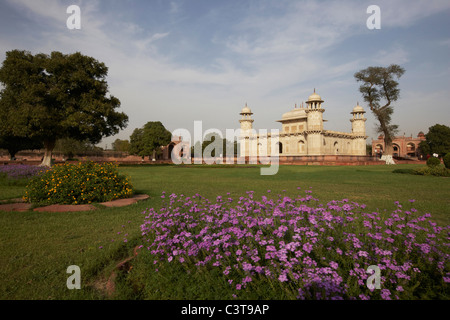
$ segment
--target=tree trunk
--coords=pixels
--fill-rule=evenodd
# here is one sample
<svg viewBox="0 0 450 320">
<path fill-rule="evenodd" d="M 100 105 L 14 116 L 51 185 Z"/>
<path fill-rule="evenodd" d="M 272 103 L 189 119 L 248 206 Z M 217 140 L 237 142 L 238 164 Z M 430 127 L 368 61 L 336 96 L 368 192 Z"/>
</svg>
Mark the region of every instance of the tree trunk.
<svg viewBox="0 0 450 320">
<path fill-rule="evenodd" d="M 387 155 L 391 155 L 392 157 L 393 153 L 393 145 L 391 140 L 386 141 L 386 138 L 385 141 L 385 147 L 384 154 Z"/>
<path fill-rule="evenodd" d="M 12 161 L 16 160 L 15 156 L 17 152 L 16 150 L 8 149 L 8 151 L 10 155 L 10 161 Z"/>
<path fill-rule="evenodd" d="M 390 137 L 386 138 L 386 134 L 385 136 L 385 148 L 384 153 L 381 159 L 385 161 L 386 164 L 390 165 L 395 164 L 395 162 L 392 155 L 393 155 L 393 149 L 392 138 Z"/>
<path fill-rule="evenodd" d="M 388 165 L 396 164 L 393 158 L 393 145 L 392 132 L 389 130 L 388 123 L 386 123 L 381 115 L 377 113 L 375 113 L 380 123 L 379 129 L 380 128 L 384 135 L 384 146 L 383 155 L 381 156 L 381 160 L 386 161 L 384 162 Z"/>
<path fill-rule="evenodd" d="M 384 145 L 383 155 L 392 157 L 393 151 L 391 130 L 390 132 L 389 127 L 389 123 L 386 123 L 383 116 L 382 115 L 378 109 L 377 112 L 374 112 L 379 122 L 379 131 L 383 133 L 384 137 Z"/>
<path fill-rule="evenodd" d="M 44 157 L 40 166 L 44 166 L 51 167 L 52 163 L 51 164 L 52 156 L 52 152 L 56 144 L 56 139 L 46 139 L 43 144 L 44 144 L 45 154 L 44 152 Z"/>
</svg>

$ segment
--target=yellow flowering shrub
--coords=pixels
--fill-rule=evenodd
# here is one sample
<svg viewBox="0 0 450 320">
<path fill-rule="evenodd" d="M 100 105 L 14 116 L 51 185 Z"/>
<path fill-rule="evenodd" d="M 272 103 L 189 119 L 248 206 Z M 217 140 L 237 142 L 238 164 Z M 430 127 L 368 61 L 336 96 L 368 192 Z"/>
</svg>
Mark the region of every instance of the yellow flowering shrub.
<svg viewBox="0 0 450 320">
<path fill-rule="evenodd" d="M 86 204 L 96 202 L 104 202 L 122 198 L 127 198 L 133 196 L 133 188 L 128 177 L 120 174 L 116 164 L 110 163 L 81 162 L 77 164 L 66 164 L 56 165 L 50 170 L 32 179 L 28 184 L 23 199 L 28 202 L 43 204 Z"/>
</svg>

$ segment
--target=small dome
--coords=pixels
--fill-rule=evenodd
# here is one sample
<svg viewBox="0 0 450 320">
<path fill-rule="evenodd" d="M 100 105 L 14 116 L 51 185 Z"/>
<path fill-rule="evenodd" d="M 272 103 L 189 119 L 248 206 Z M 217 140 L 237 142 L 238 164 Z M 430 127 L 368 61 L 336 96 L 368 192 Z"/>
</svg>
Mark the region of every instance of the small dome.
<svg viewBox="0 0 450 320">
<path fill-rule="evenodd" d="M 251 109 L 247 106 L 247 103 L 244 108 L 241 110 L 241 114 L 252 114 L 252 113 Z"/>
<path fill-rule="evenodd" d="M 320 96 L 321 95 L 318 95 L 315 91 L 315 89 L 313 94 L 309 96 L 308 101 L 308 102 L 313 101 L 319 101 L 323 102 L 323 101 Z"/>
<path fill-rule="evenodd" d="M 357 106 L 353 108 L 353 113 L 365 113 L 365 110 L 358 104 Z"/>
</svg>

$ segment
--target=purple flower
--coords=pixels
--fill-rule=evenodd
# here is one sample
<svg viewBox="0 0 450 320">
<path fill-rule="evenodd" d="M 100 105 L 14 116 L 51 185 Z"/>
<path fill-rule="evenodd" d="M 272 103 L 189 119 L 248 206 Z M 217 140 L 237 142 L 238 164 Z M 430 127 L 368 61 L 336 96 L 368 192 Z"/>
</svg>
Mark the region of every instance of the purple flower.
<svg viewBox="0 0 450 320">
<path fill-rule="evenodd" d="M 359 257 L 368 257 L 368 253 L 365 251 L 359 251 L 358 254 Z"/>
<path fill-rule="evenodd" d="M 285 273 L 282 273 L 278 278 L 278 280 L 282 282 L 286 282 L 288 280 Z"/>
<path fill-rule="evenodd" d="M 309 253 L 312 251 L 313 247 L 310 243 L 306 243 L 304 244 L 303 245 L 303 250 Z"/>
<path fill-rule="evenodd" d="M 22 179 L 28 179 L 39 175 L 45 172 L 51 168 L 29 165 L 25 165 L 21 164 L 17 165 L 13 164 L 14 165 L 6 165 L 0 166 L 0 174 L 6 174 L 7 178 L 15 180 Z"/>
<path fill-rule="evenodd" d="M 450 274 L 445 274 L 449 256 L 445 253 L 448 240 L 447 228 L 439 227 L 428 219 L 431 215 L 415 216 L 413 209 L 409 214 L 396 207 L 390 216 L 376 212 L 364 212 L 365 206 L 345 199 L 341 201 L 331 201 L 324 206 L 311 196 L 291 198 L 279 194 L 277 200 L 268 199 L 268 195 L 256 199 L 253 191 L 233 201 L 224 201 L 220 195 L 212 201 L 197 195 L 188 198 L 171 194 L 169 203 L 164 203 L 161 209 L 147 209 L 141 231 L 145 245 L 159 264 L 164 264 L 176 257 L 184 263 L 188 273 L 197 267 L 206 273 L 214 267 L 220 268 L 229 284 L 241 291 L 250 282 L 256 283 L 262 279 L 277 280 L 290 291 L 292 285 L 302 285 L 297 294 L 299 299 L 370 299 L 370 297 L 354 290 L 348 283 L 354 283 L 363 286 L 368 278 L 365 268 L 372 263 L 377 263 L 383 273 L 382 281 L 389 287 L 380 292 L 382 299 L 395 299 L 400 292 L 409 290 L 408 281 L 421 271 L 413 266 L 417 265 L 427 271 L 431 265 L 441 272 L 446 283 L 450 282 Z M 227 277 L 233 274 L 242 275 L 242 282 L 237 284 Z"/>
<path fill-rule="evenodd" d="M 317 222 L 315 218 L 315 216 L 309 216 L 308 219 L 311 224 L 317 224 Z"/>
<path fill-rule="evenodd" d="M 253 267 L 250 263 L 244 262 L 243 261 L 242 267 L 244 271 L 250 271 L 254 268 Z"/>
<path fill-rule="evenodd" d="M 390 290 L 386 289 L 382 289 L 381 292 L 381 297 L 385 300 L 391 300 L 390 296 L 391 294 Z"/>
<path fill-rule="evenodd" d="M 419 245 L 423 253 L 427 254 L 428 253 L 432 250 L 431 249 L 430 245 L 426 244 L 422 244 L 420 245 Z"/>
</svg>

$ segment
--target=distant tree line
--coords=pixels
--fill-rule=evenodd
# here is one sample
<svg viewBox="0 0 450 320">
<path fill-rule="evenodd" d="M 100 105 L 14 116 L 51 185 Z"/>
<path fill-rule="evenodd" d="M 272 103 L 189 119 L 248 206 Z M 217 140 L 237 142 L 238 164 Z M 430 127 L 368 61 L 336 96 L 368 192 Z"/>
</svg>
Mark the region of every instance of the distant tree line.
<svg viewBox="0 0 450 320">
<path fill-rule="evenodd" d="M 237 141 L 230 141 L 225 138 L 222 138 L 219 134 L 215 133 L 208 133 L 204 138 L 200 149 L 200 143 L 198 140 L 191 148 L 191 157 L 195 157 L 195 150 L 201 150 L 202 156 L 206 153 L 206 156 L 219 157 L 221 156 L 220 154 L 216 154 L 221 145 L 222 157 L 229 156 L 238 156 L 239 149 L 239 145 Z M 233 150 L 233 154 L 229 155 L 227 152 L 228 149 Z"/>
</svg>

